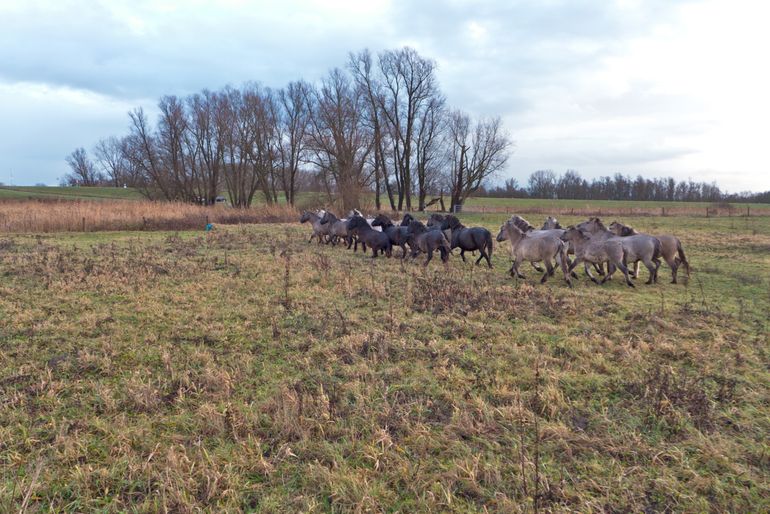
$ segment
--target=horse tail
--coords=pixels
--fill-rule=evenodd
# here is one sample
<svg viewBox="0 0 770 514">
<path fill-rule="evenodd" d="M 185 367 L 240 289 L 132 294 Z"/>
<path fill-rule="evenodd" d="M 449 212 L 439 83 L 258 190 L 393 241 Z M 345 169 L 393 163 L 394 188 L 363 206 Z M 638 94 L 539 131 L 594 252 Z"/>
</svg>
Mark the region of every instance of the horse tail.
<svg viewBox="0 0 770 514">
<path fill-rule="evenodd" d="M 677 238 L 677 252 L 682 264 L 684 264 L 686 269 L 687 275 L 689 278 L 690 274 L 690 266 L 685 255 L 685 253 L 682 246 L 680 241 Z"/>
<path fill-rule="evenodd" d="M 661 243 L 659 239 L 655 238 L 654 239 L 654 250 L 652 258 L 652 260 L 658 260 L 660 259 L 662 254 Z"/>
<path fill-rule="evenodd" d="M 491 233 L 487 233 L 486 236 L 486 250 L 490 259 L 491 259 L 493 251 L 493 239 L 491 235 Z"/>
</svg>

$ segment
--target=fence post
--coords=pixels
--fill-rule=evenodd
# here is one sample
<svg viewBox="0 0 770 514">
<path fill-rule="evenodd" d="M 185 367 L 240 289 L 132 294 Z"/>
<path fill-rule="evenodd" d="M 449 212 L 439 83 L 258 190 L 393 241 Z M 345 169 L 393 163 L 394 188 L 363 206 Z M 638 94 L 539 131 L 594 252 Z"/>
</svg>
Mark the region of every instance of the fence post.
<svg viewBox="0 0 770 514">
<path fill-rule="evenodd" d="M 706 211 L 706 216 L 708 219 L 709 215 L 709 209 L 707 206 Z"/>
<path fill-rule="evenodd" d="M 750 206 L 747 205 L 747 217 L 750 217 Z"/>
<path fill-rule="evenodd" d="M 85 217 L 82 217 L 82 232 L 85 232 Z"/>
</svg>

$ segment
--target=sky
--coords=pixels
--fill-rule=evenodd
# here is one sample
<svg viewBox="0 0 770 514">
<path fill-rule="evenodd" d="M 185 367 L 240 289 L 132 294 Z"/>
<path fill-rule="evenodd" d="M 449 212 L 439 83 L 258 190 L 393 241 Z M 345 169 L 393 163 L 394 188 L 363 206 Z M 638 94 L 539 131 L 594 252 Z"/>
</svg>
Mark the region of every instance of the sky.
<svg viewBox="0 0 770 514">
<path fill-rule="evenodd" d="M 0 0 L 0 183 L 21 185 L 56 184 L 68 169 L 64 158 L 78 146 L 90 150 L 100 138 L 128 133 L 128 111 L 139 106 L 152 114 L 160 95 L 180 95 L 253 81 L 277 88 L 300 78 L 316 83 L 332 68 L 344 66 L 349 52 L 368 48 L 374 53 L 407 45 L 438 63 L 438 79 L 450 105 L 476 116 L 500 116 L 514 143 L 514 152 L 498 180 L 514 177 L 523 185 L 535 169 L 577 170 L 586 178 L 619 173 L 651 177 L 664 176 L 716 183 L 729 192 L 770 190 L 770 169 L 764 152 L 770 117 L 770 71 L 765 53 L 770 46 L 770 1 L 582 0 L 417 1 L 379 0 L 186 1 Z"/>
</svg>

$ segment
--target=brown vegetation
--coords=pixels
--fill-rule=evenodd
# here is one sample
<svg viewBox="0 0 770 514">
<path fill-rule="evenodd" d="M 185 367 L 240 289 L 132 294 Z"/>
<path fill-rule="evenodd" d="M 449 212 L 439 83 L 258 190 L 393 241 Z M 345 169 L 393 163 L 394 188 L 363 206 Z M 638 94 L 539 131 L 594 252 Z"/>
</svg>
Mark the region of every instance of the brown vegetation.
<svg viewBox="0 0 770 514">
<path fill-rule="evenodd" d="M 296 221 L 298 213 L 293 207 L 285 205 L 268 205 L 246 209 L 234 209 L 223 206 L 213 206 L 207 207 L 174 202 L 128 201 L 29 201 L 0 202 L 0 232 L 79 232 L 131 230 L 203 230 L 207 224 L 270 223 Z"/>
</svg>

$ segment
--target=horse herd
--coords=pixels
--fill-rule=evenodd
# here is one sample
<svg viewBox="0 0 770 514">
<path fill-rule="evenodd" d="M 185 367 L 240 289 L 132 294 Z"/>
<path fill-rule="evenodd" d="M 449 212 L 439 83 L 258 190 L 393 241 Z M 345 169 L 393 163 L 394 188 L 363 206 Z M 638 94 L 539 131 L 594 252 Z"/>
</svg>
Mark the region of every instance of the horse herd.
<svg viewBox="0 0 770 514">
<path fill-rule="evenodd" d="M 672 283 L 677 283 L 677 271 L 683 264 L 689 277 L 690 268 L 680 240 L 672 235 L 650 235 L 637 232 L 631 227 L 615 221 L 606 227 L 597 216 L 564 229 L 555 218 L 549 216 L 542 227 L 537 229 L 521 216 L 515 215 L 503 223 L 496 238 L 497 242 L 509 241 L 512 261 L 511 276 L 525 278 L 519 268 L 522 262 L 530 262 L 534 269 L 543 273 L 541 280 L 542 284 L 559 269 L 567 283 L 572 288 L 572 278 L 578 278 L 573 269 L 582 263 L 586 274 L 594 283 L 603 284 L 618 270 L 622 271 L 627 286 L 634 287 L 631 278 L 637 279 L 641 261 L 650 273 L 646 284 L 656 283 L 661 260 L 665 260 L 672 272 Z M 364 252 L 370 247 L 373 259 L 380 255 L 391 257 L 394 245 L 401 248 L 401 260 L 409 256 L 413 259 L 423 252 L 427 256 L 424 265 L 428 264 L 437 250 L 445 264 L 455 248 L 459 248 L 461 258 L 465 262 L 465 251 L 480 252 L 475 264 L 485 259 L 488 266 L 492 268 L 491 258 L 493 250 L 492 234 L 484 227 L 465 227 L 455 215 L 431 214 L 425 225 L 407 212 L 397 226 L 387 215 L 380 214 L 373 218 L 364 216 L 359 210 L 351 210 L 347 218 L 339 219 L 330 211 L 320 210 L 315 212 L 303 211 L 299 222 L 310 222 L 313 230 L 308 243 L 316 238 L 318 242 L 334 245 L 342 243 L 356 252 L 360 243 Z M 597 279 L 591 272 L 592 267 L 603 278 Z M 629 270 L 629 264 L 633 264 L 633 271 Z"/>
</svg>

